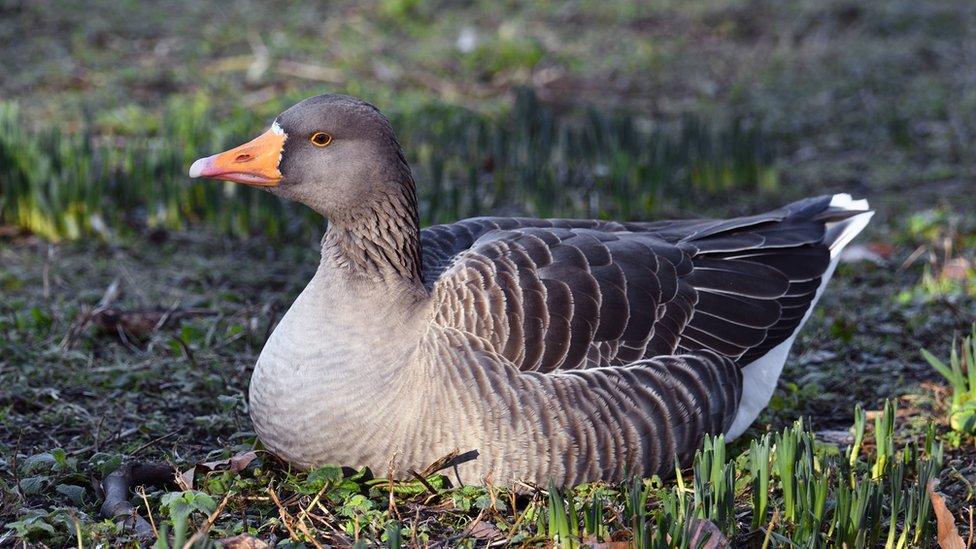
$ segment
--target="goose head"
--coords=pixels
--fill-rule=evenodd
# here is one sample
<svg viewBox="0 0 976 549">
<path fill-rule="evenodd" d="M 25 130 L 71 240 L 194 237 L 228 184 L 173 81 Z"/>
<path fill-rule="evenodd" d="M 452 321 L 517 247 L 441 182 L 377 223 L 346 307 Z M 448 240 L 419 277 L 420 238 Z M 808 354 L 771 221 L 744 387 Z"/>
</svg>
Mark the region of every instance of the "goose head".
<svg viewBox="0 0 976 549">
<path fill-rule="evenodd" d="M 196 160 L 189 169 L 190 178 L 204 177 L 225 180 L 261 188 L 281 197 L 305 204 L 332 221 L 338 217 L 354 215 L 377 197 L 413 193 L 413 183 L 391 124 L 375 107 L 361 100 L 343 95 L 329 94 L 306 99 L 280 114 L 267 131 L 249 142 L 221 153 Z"/>
</svg>

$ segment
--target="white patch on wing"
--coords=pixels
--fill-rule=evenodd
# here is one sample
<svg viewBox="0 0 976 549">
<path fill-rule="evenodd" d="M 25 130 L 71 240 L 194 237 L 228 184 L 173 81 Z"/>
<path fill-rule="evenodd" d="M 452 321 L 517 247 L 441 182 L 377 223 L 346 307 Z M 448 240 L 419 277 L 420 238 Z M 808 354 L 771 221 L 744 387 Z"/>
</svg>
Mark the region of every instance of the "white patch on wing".
<svg viewBox="0 0 976 549">
<path fill-rule="evenodd" d="M 792 335 L 760 358 L 745 366 L 742 371 L 743 377 L 743 388 L 742 395 L 735 418 L 726 433 L 727 440 L 731 440 L 741 435 L 755 420 L 768 403 L 775 389 L 791 347 L 798 333 L 812 313 L 839 261 L 840 252 L 859 233 L 866 227 L 874 212 L 866 212 L 838 222 L 827 224 L 824 239 L 830 242 L 831 262 L 822 276 L 822 281 L 808 310 Z M 853 200 L 847 193 L 834 195 L 830 203 L 830 207 L 848 210 L 865 210 L 869 208 L 867 200 Z"/>
</svg>

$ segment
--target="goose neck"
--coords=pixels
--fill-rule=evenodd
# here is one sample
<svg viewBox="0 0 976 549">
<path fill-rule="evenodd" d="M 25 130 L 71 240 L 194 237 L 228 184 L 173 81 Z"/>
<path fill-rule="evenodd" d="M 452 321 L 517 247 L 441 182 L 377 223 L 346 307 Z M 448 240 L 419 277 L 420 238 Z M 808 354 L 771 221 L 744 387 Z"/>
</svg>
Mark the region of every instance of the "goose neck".
<svg viewBox="0 0 976 549">
<path fill-rule="evenodd" d="M 398 189 L 379 193 L 353 211 L 330 216 L 328 228 L 322 242 L 322 267 L 352 279 L 369 280 L 374 283 L 411 286 L 422 289 L 420 235 L 416 199 L 413 187 L 405 185 Z"/>
</svg>

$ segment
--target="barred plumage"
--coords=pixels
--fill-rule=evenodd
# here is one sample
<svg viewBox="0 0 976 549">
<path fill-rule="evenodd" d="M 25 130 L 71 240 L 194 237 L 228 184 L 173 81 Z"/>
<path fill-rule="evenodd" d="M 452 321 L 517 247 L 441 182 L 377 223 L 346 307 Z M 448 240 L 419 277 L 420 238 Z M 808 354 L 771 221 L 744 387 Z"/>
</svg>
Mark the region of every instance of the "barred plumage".
<svg viewBox="0 0 976 549">
<path fill-rule="evenodd" d="M 498 483 L 616 481 L 631 475 L 672 474 L 675 460 L 687 464 L 706 434 L 740 435 L 768 402 L 791 344 L 836 266 L 840 249 L 863 229 L 871 215 L 865 202 L 842 195 L 808 198 L 767 213 L 733 219 L 642 222 L 484 217 L 419 230 L 415 185 L 389 122 L 374 108 L 357 99 L 331 95 L 308 99 L 279 116 L 273 136 L 246 146 L 280 146 L 280 151 L 254 151 L 262 159 L 279 158 L 279 166 L 248 167 L 233 150 L 196 162 L 190 173 L 260 184 L 278 195 L 305 203 L 330 219 L 318 272 L 274 330 L 257 363 L 249 394 L 254 427 L 267 447 L 301 468 L 334 463 L 385 470 L 391 463 L 402 477 L 454 451 L 478 453 L 456 467 L 465 482 L 478 482 L 488 474 Z M 328 147 L 312 147 L 304 137 L 320 130 L 334 137 Z"/>
</svg>

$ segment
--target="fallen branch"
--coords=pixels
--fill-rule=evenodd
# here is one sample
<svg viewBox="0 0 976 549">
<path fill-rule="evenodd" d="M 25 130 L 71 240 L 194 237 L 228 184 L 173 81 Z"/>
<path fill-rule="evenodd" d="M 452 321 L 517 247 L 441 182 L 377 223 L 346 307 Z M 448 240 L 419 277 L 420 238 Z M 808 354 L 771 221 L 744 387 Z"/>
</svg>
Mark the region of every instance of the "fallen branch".
<svg viewBox="0 0 976 549">
<path fill-rule="evenodd" d="M 124 465 L 107 476 L 102 482 L 102 488 L 104 495 L 104 501 L 100 510 L 102 516 L 110 519 L 125 516 L 124 524 L 135 532 L 136 536 L 145 539 L 153 538 L 155 533 L 151 524 L 138 514 L 137 510 L 129 501 L 130 492 L 136 486 L 144 485 L 161 486 L 174 483 L 175 470 L 170 464 L 133 462 Z"/>
</svg>

